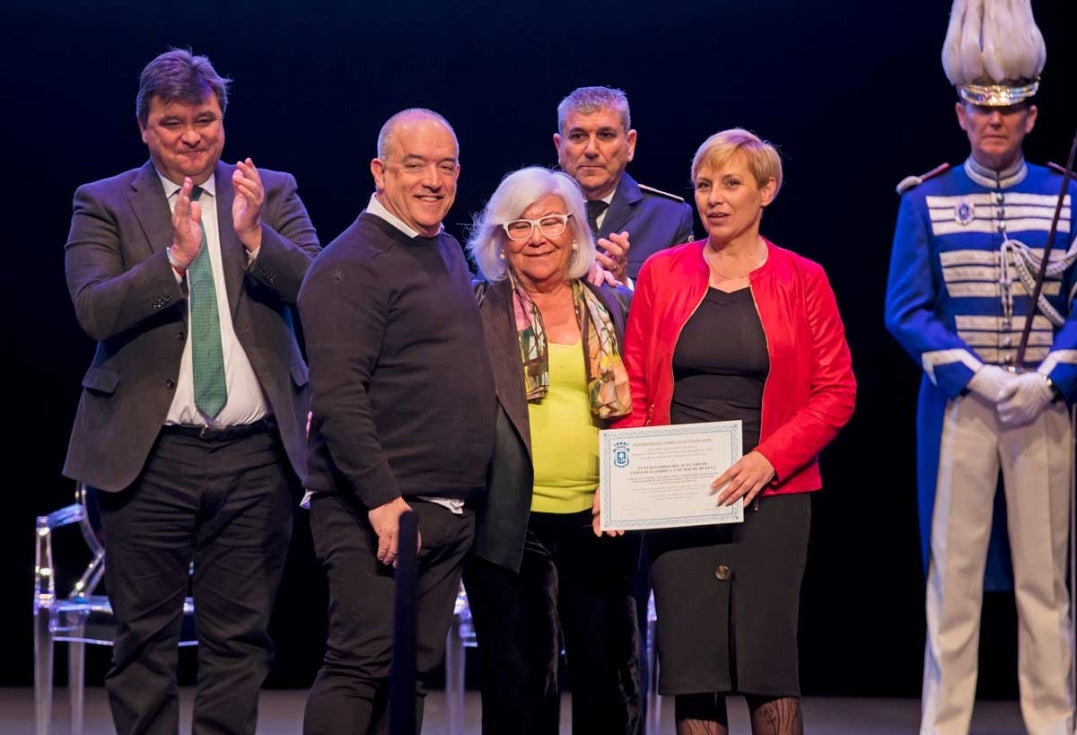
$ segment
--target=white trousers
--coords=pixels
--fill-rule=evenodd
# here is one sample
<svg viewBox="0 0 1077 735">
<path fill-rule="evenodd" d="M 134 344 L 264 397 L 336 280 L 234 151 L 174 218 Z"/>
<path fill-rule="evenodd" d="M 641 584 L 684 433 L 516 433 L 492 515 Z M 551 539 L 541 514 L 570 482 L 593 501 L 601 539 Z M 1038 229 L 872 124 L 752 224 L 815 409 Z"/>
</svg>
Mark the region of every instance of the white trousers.
<svg viewBox="0 0 1077 735">
<path fill-rule="evenodd" d="M 972 394 L 949 401 L 944 421 L 933 519 L 926 598 L 927 634 L 923 682 L 921 735 L 968 735 L 975 696 L 984 575 L 998 475 L 1002 471 L 1015 584 L 1015 597 L 1018 616 L 1018 676 L 1022 716 L 1029 735 L 1074 735 L 1074 698 L 1072 674 L 1071 608 L 1065 580 L 1070 520 L 1071 480 L 1074 465 L 1072 427 L 1064 403 L 1052 403 L 1035 421 L 1022 427 L 1002 429 L 995 408 Z"/>
</svg>

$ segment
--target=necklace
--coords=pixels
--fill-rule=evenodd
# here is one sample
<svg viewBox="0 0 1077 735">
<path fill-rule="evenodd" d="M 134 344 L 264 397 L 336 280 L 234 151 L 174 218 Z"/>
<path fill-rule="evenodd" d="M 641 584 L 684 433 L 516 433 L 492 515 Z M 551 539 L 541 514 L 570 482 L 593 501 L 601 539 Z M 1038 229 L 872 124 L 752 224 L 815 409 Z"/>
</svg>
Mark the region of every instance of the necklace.
<svg viewBox="0 0 1077 735">
<path fill-rule="evenodd" d="M 740 280 L 747 279 L 749 274 L 766 263 L 769 253 L 764 242 L 760 238 L 759 243 L 762 249 L 751 254 L 747 257 L 747 261 L 752 264 L 742 275 L 732 276 L 722 272 L 714 263 L 712 259 L 718 255 L 718 252 L 704 246 L 704 258 L 712 272 L 723 279 L 728 280 Z"/>
</svg>

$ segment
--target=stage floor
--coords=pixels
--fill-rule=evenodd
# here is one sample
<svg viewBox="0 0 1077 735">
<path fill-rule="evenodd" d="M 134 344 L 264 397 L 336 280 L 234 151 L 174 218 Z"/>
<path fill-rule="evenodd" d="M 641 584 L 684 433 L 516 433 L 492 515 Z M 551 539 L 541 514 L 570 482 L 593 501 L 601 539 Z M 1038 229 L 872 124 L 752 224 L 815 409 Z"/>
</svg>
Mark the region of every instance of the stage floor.
<svg viewBox="0 0 1077 735">
<path fill-rule="evenodd" d="M 920 701 L 913 699 L 837 698 L 804 698 L 805 732 L 814 735 L 916 735 Z M 306 690 L 266 690 L 261 699 L 258 735 L 298 735 L 301 731 L 302 714 L 306 696 Z M 1024 731 L 1017 703 L 1009 701 L 985 701 L 977 703 L 971 735 L 1023 735 Z M 31 735 L 34 731 L 32 689 L 0 689 L 0 735 Z M 88 688 L 85 694 L 85 710 L 84 735 L 113 735 L 104 689 Z M 428 697 L 423 735 L 451 735 L 447 723 L 447 703 L 442 691 L 433 691 Z M 70 723 L 66 689 L 60 688 L 54 692 L 54 725 L 50 735 L 68 735 Z M 477 692 L 469 690 L 465 696 L 464 731 L 459 735 L 479 735 L 479 700 Z M 750 732 L 744 701 L 732 700 L 730 708 L 731 734 L 746 735 Z M 658 729 L 649 735 L 673 735 L 672 701 L 664 699 L 661 704 Z M 182 732 L 188 732 L 192 690 L 184 689 L 182 693 Z M 570 735 L 569 697 L 566 693 L 562 713 L 562 735 Z"/>
</svg>

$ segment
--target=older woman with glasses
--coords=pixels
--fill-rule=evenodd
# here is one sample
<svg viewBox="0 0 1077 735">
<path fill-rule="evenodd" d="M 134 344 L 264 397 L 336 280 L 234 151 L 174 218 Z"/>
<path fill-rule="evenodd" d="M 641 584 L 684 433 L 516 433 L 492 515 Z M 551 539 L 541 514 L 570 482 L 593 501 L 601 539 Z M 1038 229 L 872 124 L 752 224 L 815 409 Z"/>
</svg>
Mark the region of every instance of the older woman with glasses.
<svg viewBox="0 0 1077 735">
<path fill-rule="evenodd" d="M 468 248 L 482 275 L 477 294 L 494 372 L 499 409 L 495 450 L 484 505 L 478 509 L 476 543 L 463 572 L 482 664 L 482 730 L 486 735 L 557 734 L 560 716 L 559 663 L 564 648 L 572 698 L 572 732 L 592 735 L 636 733 L 640 722 L 638 634 L 631 583 L 640 552 L 636 536 L 599 534 L 594 496 L 598 482 L 598 431 L 630 411 L 628 384 L 620 353 L 630 293 L 622 287 L 592 286 L 585 279 L 595 260 L 595 248 L 579 186 L 566 174 L 532 166 L 506 175 L 475 222 Z"/>
</svg>

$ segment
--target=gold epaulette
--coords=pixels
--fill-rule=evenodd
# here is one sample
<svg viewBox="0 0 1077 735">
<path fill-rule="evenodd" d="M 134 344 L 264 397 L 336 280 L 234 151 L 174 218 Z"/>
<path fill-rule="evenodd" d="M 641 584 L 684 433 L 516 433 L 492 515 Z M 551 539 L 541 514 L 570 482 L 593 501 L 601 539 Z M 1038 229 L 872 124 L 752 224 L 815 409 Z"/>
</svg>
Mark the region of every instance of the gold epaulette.
<svg viewBox="0 0 1077 735">
<path fill-rule="evenodd" d="M 637 184 L 641 190 L 668 198 L 680 202 L 686 201 L 683 197 L 645 185 L 641 184 Z"/>
<path fill-rule="evenodd" d="M 909 176 L 901 180 L 895 189 L 899 195 L 904 193 L 910 189 L 950 169 L 952 164 L 944 163 L 919 176 Z"/>
</svg>

